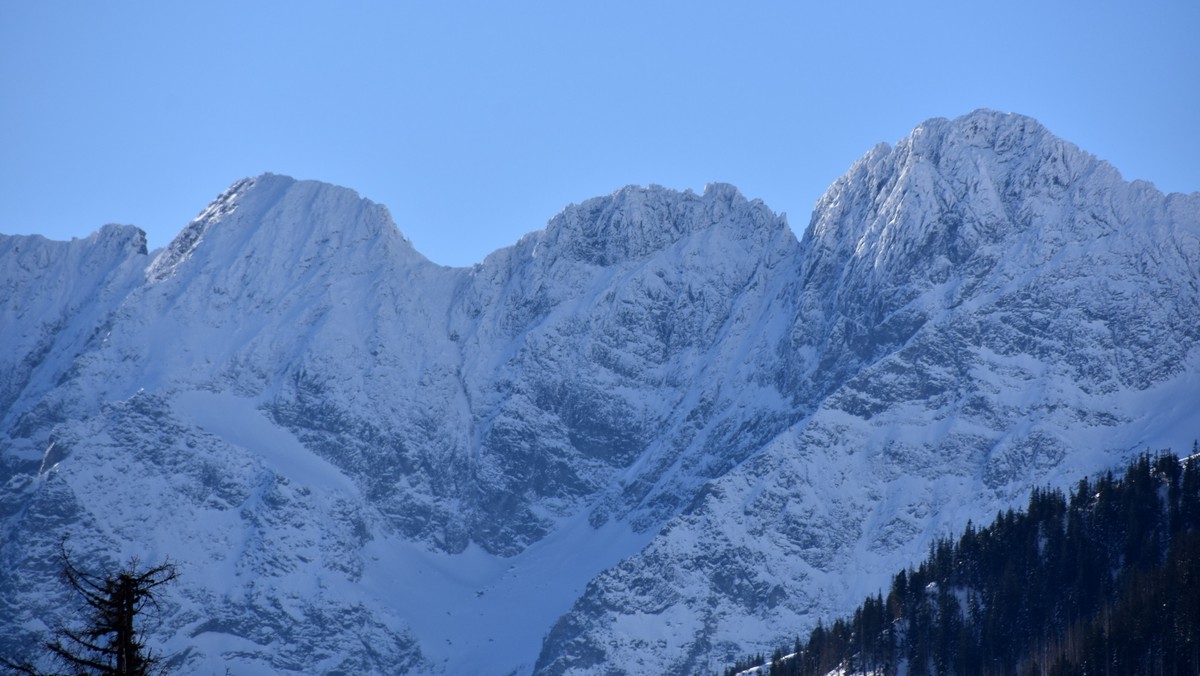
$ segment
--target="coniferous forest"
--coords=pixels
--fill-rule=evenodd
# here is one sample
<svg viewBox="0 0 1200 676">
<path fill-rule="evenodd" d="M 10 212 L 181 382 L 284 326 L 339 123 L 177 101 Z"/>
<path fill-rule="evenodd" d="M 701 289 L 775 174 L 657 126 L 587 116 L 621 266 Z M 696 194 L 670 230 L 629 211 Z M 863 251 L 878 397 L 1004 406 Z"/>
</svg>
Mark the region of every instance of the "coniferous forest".
<svg viewBox="0 0 1200 676">
<path fill-rule="evenodd" d="M 1200 674 L 1200 449 L 1194 444 L 1192 457 L 1181 460 L 1172 454 L 1142 455 L 1117 479 L 1110 473 L 1095 480 L 1081 480 L 1067 496 L 1056 490 L 1034 490 L 1025 511 L 999 513 L 991 525 L 981 529 L 969 524 L 960 538 L 937 541 L 921 565 L 895 574 L 889 593 L 867 598 L 850 617 L 816 627 L 807 638 L 771 655 L 747 658 L 724 672 L 728 676 L 759 664 L 770 675 L 824 675 L 836 669 L 864 673 L 1037 675 L 1098 674 Z"/>
</svg>

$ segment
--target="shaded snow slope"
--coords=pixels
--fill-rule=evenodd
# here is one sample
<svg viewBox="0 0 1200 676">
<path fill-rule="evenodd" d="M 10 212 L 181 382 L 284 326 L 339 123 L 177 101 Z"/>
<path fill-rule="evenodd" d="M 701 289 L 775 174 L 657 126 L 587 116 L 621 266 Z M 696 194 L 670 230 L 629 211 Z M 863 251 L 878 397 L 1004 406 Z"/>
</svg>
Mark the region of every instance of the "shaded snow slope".
<svg viewBox="0 0 1200 676">
<path fill-rule="evenodd" d="M 53 557 L 62 534 L 88 563 L 173 557 L 183 572 L 163 613 L 162 645 L 181 671 L 257 673 L 692 673 L 786 639 L 884 585 L 891 570 L 921 556 L 931 538 L 1024 500 L 1032 484 L 1065 484 L 1150 447 L 1187 445 L 1200 388 L 1200 195 L 1163 195 L 1052 135 L 1030 118 L 982 111 L 954 120 L 930 120 L 894 146 L 877 146 L 829 189 L 800 241 L 768 207 L 718 183 L 698 193 L 634 186 L 565 209 L 540 230 L 468 269 L 437 267 L 414 250 L 381 207 L 343 188 L 270 174 L 237 182 L 162 250 L 148 254 L 138 230 L 110 225 L 84 241 L 1 236 L 0 413 L 0 651 L 32 645 L 62 604 Z"/>
</svg>

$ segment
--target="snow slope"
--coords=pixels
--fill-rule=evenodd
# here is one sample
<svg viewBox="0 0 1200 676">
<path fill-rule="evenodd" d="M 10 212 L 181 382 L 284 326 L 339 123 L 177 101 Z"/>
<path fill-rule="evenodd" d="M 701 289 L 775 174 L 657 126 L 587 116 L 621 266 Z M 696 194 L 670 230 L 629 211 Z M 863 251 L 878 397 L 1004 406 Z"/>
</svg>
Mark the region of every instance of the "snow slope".
<svg viewBox="0 0 1200 676">
<path fill-rule="evenodd" d="M 727 185 L 709 185 L 702 194 L 635 186 L 567 208 L 536 232 L 469 269 L 440 268 L 413 250 L 382 208 L 343 188 L 269 174 L 237 182 L 163 250 L 147 253 L 140 230 L 115 226 L 70 243 L 1 235 L 0 414 L 0 651 L 30 645 L 63 605 L 53 557 L 61 537 L 91 565 L 171 556 L 183 572 L 162 617 L 162 647 L 183 672 L 296 673 L 692 673 L 789 638 L 883 586 L 892 569 L 922 556 L 930 540 L 1018 502 L 1037 484 L 1064 485 L 1149 447 L 1189 445 L 1200 388 L 1200 195 L 1163 195 L 1052 135 L 1030 118 L 981 110 L 955 120 L 930 120 L 894 146 L 875 147 L 828 190 L 799 241 L 781 217 Z"/>
</svg>

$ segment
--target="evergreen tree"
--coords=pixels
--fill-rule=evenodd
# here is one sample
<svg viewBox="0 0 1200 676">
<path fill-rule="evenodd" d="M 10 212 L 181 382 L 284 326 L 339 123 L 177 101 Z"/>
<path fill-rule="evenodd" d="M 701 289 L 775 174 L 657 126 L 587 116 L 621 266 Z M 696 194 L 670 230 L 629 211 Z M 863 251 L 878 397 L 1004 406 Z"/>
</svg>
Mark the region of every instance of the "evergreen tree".
<svg viewBox="0 0 1200 676">
<path fill-rule="evenodd" d="M 61 627 L 54 638 L 43 647 L 74 676 L 144 676 L 162 672 L 159 657 L 148 650 L 136 622 L 148 604 L 157 605 L 156 598 L 159 588 L 177 578 L 177 567 L 170 561 L 143 570 L 136 558 L 115 572 L 97 575 L 84 571 L 73 563 L 64 542 L 59 545 L 63 579 L 82 602 L 80 608 L 84 616 L 80 628 Z M 42 674 L 29 662 L 17 663 L 6 659 L 2 662 L 12 671 L 25 674 Z"/>
</svg>

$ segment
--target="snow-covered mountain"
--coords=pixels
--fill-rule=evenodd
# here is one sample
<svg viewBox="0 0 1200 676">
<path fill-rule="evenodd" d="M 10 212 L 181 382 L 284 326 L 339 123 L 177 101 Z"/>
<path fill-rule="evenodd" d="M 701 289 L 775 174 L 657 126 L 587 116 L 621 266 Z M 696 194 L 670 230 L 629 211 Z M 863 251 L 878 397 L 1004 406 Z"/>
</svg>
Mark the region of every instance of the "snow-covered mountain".
<svg viewBox="0 0 1200 676">
<path fill-rule="evenodd" d="M 65 591 L 54 575 L 60 539 L 89 564 L 170 557 L 181 564 L 158 631 L 180 672 L 251 673 L 692 673 L 792 636 L 883 586 L 892 569 L 921 557 L 931 539 L 1022 501 L 1034 484 L 1063 485 L 1150 447 L 1191 445 L 1200 388 L 1200 194 L 1164 195 L 1053 136 L 1030 118 L 982 111 L 951 121 L 931 119 L 894 147 L 877 146 L 829 189 L 799 241 L 781 217 L 723 184 L 695 193 L 632 187 L 567 208 L 540 230 L 467 270 L 438 267 L 413 250 L 382 208 L 343 188 L 267 174 L 235 183 L 161 251 L 149 253 L 137 228 L 109 225 L 84 241 L 0 236 L 0 529 L 0 652 L 24 651 L 62 612 Z"/>
</svg>

